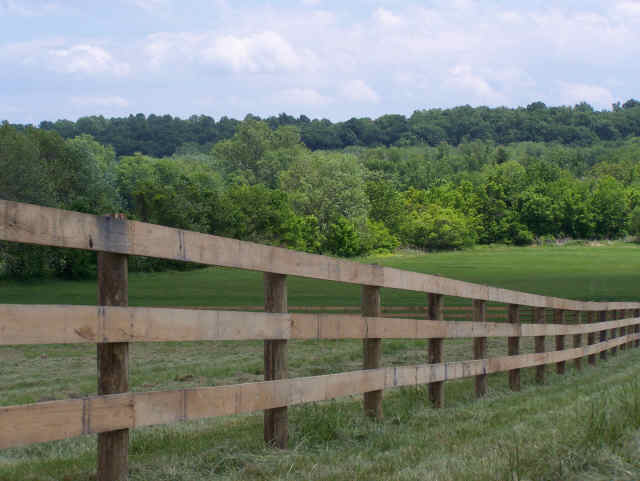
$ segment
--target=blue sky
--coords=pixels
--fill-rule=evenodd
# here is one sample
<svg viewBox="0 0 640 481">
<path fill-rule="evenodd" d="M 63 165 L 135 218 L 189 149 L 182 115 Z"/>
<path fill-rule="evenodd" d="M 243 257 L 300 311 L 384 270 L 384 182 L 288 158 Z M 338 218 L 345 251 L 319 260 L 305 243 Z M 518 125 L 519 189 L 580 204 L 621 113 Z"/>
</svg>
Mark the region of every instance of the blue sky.
<svg viewBox="0 0 640 481">
<path fill-rule="evenodd" d="M 518 106 L 540 100 L 550 105 L 572 105 L 585 100 L 598 109 L 610 109 L 611 103 L 640 97 L 640 0 L 579 1 L 435 0 L 419 2 L 384 0 L 334 1 L 330 0 L 234 1 L 115 0 L 108 2 L 65 0 L 0 0 L 0 120 L 28 123 L 97 114 L 116 117 L 141 112 L 187 117 L 193 114 L 242 118 L 248 113 L 267 117 L 281 112 L 340 120 L 364 116 L 375 117 L 388 113 L 412 114 L 413 110 L 461 105 Z"/>
</svg>

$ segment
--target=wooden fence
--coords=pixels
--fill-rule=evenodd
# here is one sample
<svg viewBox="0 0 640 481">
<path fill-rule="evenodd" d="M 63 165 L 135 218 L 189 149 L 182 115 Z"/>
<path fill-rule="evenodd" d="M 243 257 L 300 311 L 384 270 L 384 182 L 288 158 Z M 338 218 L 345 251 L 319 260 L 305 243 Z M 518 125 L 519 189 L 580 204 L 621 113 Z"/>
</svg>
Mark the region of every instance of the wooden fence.
<svg viewBox="0 0 640 481">
<path fill-rule="evenodd" d="M 566 361 L 574 360 L 580 370 L 584 358 L 591 364 L 611 353 L 640 344 L 640 302 L 588 302 L 543 296 L 355 262 L 132 221 L 120 216 L 97 216 L 0 200 L 0 240 L 98 251 L 98 306 L 0 305 L 0 345 L 71 343 L 96 343 L 98 351 L 98 395 L 93 397 L 0 407 L 0 449 L 98 432 L 98 480 L 122 480 L 127 478 L 129 428 L 264 410 L 264 441 L 285 449 L 288 433 L 287 406 L 362 393 L 366 415 L 382 418 L 382 392 L 387 388 L 429 384 L 429 397 L 435 408 L 444 406 L 444 381 L 474 377 L 477 397 L 486 394 L 488 373 L 508 372 L 511 389 L 520 389 L 520 368 L 536 367 L 536 382 L 544 383 L 545 367 L 555 363 L 558 374 L 564 373 Z M 134 342 L 201 341 L 211 340 L 264 340 L 264 382 L 166 391 L 130 392 L 128 382 L 128 344 Z M 127 307 L 127 255 L 139 255 L 260 271 L 264 273 L 265 303 L 263 312 L 256 312 L 256 306 L 243 306 L 239 310 Z M 364 346 L 363 370 L 343 373 L 288 379 L 287 346 L 288 339 L 363 339 Z M 346 307 L 288 309 L 286 278 L 290 275 L 362 285 L 360 313 L 352 312 Z M 385 367 L 381 366 L 382 339 L 429 339 L 427 365 Z M 425 307 L 387 309 L 384 318 L 379 294 L 382 287 L 427 293 Z M 473 341 L 472 360 L 443 363 L 443 339 L 469 338 Z M 467 312 L 473 321 L 444 320 L 444 295 L 473 300 L 471 308 L 453 307 L 446 311 L 451 319 Z M 487 338 L 508 337 L 508 356 L 487 358 Z M 519 343 L 521 337 L 535 338 L 535 353 L 521 354 Z M 489 307 L 491 313 L 507 322 L 487 322 L 487 302 L 503 304 Z M 525 306 L 531 307 L 531 322 L 520 322 Z M 545 337 L 555 337 L 555 350 L 546 351 Z M 564 322 L 568 311 L 573 312 L 573 323 Z M 571 336 L 572 347 L 565 345 L 566 336 Z M 553 322 L 545 322 L 550 312 Z"/>
</svg>

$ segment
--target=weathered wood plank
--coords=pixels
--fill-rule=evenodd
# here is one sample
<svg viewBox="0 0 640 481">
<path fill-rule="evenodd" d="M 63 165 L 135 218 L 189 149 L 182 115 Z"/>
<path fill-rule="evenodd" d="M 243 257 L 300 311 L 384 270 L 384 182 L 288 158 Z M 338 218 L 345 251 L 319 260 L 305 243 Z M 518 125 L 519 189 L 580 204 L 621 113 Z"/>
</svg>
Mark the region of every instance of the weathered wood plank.
<svg viewBox="0 0 640 481">
<path fill-rule="evenodd" d="M 587 333 L 587 345 L 590 346 L 596 343 L 596 336 L 595 331 L 592 331 Z M 588 311 L 588 316 L 587 323 L 594 323 L 597 318 L 598 313 L 594 311 Z M 588 357 L 588 364 L 594 366 L 596 365 L 597 361 L 595 354 L 590 354 Z"/>
<path fill-rule="evenodd" d="M 380 318 L 381 314 L 381 299 L 379 287 L 363 285 L 361 288 L 361 303 L 362 315 L 370 317 Z M 369 337 L 363 341 L 363 369 L 367 370 L 371 370 L 380 368 L 382 359 L 382 343 L 381 338 Z M 364 393 L 364 411 L 367 416 L 377 419 L 383 419 L 383 414 L 382 405 L 383 393 L 382 389 L 376 390 Z"/>
<path fill-rule="evenodd" d="M 564 335 L 587 334 L 617 327 L 634 327 L 640 324 L 640 316 L 601 323 L 571 324 L 522 324 L 416 319 L 373 317 L 349 314 L 324 314 L 217 311 L 164 308 L 54 305 L 22 305 L 0 304 L 0 345 L 76 343 L 147 342 L 226 340 L 299 339 L 364 339 L 368 335 L 373 338 L 404 338 L 411 339 L 501 337 L 526 337 L 542 335 Z"/>
<path fill-rule="evenodd" d="M 606 323 L 609 315 L 609 311 L 601 311 L 599 314 L 600 322 L 602 323 Z M 607 339 L 607 329 L 603 329 L 600 331 L 600 335 L 599 339 L 601 343 L 606 341 Z M 600 359 L 605 360 L 607 359 L 607 352 L 607 350 L 600 351 Z"/>
<path fill-rule="evenodd" d="M 573 339 L 573 348 L 578 348 L 582 347 L 583 334 L 574 334 Z M 581 317 L 582 313 L 580 311 L 576 311 L 574 314 L 575 325 L 579 325 L 581 321 Z M 583 358 L 579 357 L 575 359 L 575 367 L 578 371 L 582 370 L 582 359 Z"/>
<path fill-rule="evenodd" d="M 621 311 L 619 310 L 614 310 L 611 312 L 612 320 L 616 320 L 620 318 L 621 316 Z M 618 335 L 618 329 L 615 327 L 610 330 L 610 338 L 616 338 Z M 615 346 L 611 348 L 610 352 L 613 357 L 617 354 L 617 346 Z"/>
<path fill-rule="evenodd" d="M 559 309 L 553 310 L 554 320 L 554 324 L 564 324 L 565 320 L 565 311 Z M 556 335 L 555 342 L 555 347 L 556 351 L 560 351 L 565 349 L 565 335 Z M 565 361 L 561 361 L 556 364 L 556 370 L 557 374 L 565 374 Z"/>
<path fill-rule="evenodd" d="M 525 293 L 449 279 L 437 276 L 360 263 L 269 246 L 133 221 L 111 222 L 97 216 L 21 203 L 0 200 L 0 240 L 152 257 L 253 270 L 357 284 L 408 290 L 505 303 L 570 310 L 640 309 L 640 303 L 621 302 L 611 303 L 584 302 Z"/>
<path fill-rule="evenodd" d="M 534 348 L 536 353 L 545 353 L 545 335 L 534 336 Z M 546 366 L 543 364 L 541 364 L 536 367 L 536 374 L 535 379 L 537 384 L 543 384 L 545 380 L 545 370 Z M 545 309 L 537 307 L 534 310 L 534 322 L 541 324 L 546 322 L 545 313 Z"/>
<path fill-rule="evenodd" d="M 444 296 L 437 294 L 428 294 L 428 318 L 441 321 L 444 319 Z M 443 338 L 430 338 L 428 348 L 428 360 L 430 364 L 439 364 L 443 362 L 443 348 L 444 342 Z M 429 385 L 429 398 L 432 404 L 436 408 L 442 408 L 444 405 L 444 382 L 434 382 Z"/>
<path fill-rule="evenodd" d="M 264 381 L 285 379 L 288 377 L 287 339 L 271 339 L 264 341 Z M 288 409 L 286 405 L 264 410 L 264 441 L 281 449 L 286 449 L 288 444 Z M 286 313 L 288 309 L 288 302 L 286 276 L 281 274 L 265 273 L 264 272 L 264 281 L 265 312 L 276 313 Z"/>
<path fill-rule="evenodd" d="M 594 354 L 624 343 L 640 339 L 640 333 L 634 333 L 601 343 L 565 350 L 450 363 L 392 367 L 292 379 L 287 379 L 223 386 L 194 388 L 182 390 L 116 394 L 83 399 L 46 402 L 16 406 L 0 407 L 0 449 L 66 438 L 116 429 L 130 428 L 257 411 L 302 403 L 325 400 L 395 387 L 432 383 L 537 366 L 543 363 L 552 364 Z"/>
<path fill-rule="evenodd" d="M 487 337 L 476 337 L 473 341 L 473 358 L 476 360 L 487 358 Z M 482 300 L 473 299 L 473 323 L 482 323 L 486 321 L 486 302 Z M 475 377 L 475 394 L 478 398 L 483 396 L 486 394 L 488 387 L 488 380 L 486 372 L 482 372 Z"/>
<path fill-rule="evenodd" d="M 519 327 L 520 321 L 520 306 L 516 304 L 510 304 L 508 312 L 508 322 L 513 325 Z M 508 338 L 508 356 L 515 356 L 520 354 L 520 337 L 516 336 L 512 336 Z M 511 390 L 516 391 L 520 391 L 520 369 L 514 369 L 509 371 L 509 385 Z"/>
<path fill-rule="evenodd" d="M 97 343 L 97 364 L 98 378 L 97 391 L 99 395 L 119 394 L 129 391 L 128 369 L 129 365 L 129 344 L 125 342 Z M 97 303 L 101 306 L 115 306 L 124 307 L 128 306 L 128 264 L 127 255 L 118 254 L 109 252 L 98 252 L 97 261 L 98 293 Z M 98 434 L 97 460 L 97 481 L 125 481 L 128 477 L 128 460 L 129 430 L 125 426 L 112 430 Z M 119 230 L 125 220 L 122 216 L 104 216 L 104 221 L 115 231 Z M 101 403 L 103 398 L 99 398 L 94 402 Z"/>
</svg>

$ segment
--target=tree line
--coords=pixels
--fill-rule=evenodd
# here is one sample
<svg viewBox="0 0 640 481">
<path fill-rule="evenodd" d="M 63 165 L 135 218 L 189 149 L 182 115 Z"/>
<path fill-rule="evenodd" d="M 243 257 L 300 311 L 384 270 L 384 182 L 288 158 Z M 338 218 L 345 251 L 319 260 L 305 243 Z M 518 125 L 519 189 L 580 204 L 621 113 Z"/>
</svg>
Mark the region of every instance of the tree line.
<svg viewBox="0 0 640 481">
<path fill-rule="evenodd" d="M 263 120 L 273 130 L 283 126 L 294 126 L 298 128 L 302 143 L 311 150 L 335 150 L 353 146 L 376 147 L 427 145 L 436 146 L 443 142 L 454 146 L 474 140 L 490 141 L 504 145 L 516 142 L 557 142 L 568 145 L 586 146 L 601 141 L 610 141 L 640 135 L 640 101 L 631 99 L 621 104 L 614 104 L 611 111 L 596 111 L 587 103 L 570 106 L 548 107 L 543 102 L 535 102 L 525 107 L 513 108 L 500 107 L 496 108 L 462 106 L 449 109 L 418 110 L 408 117 L 401 115 L 384 115 L 376 119 L 364 118 L 352 118 L 344 122 L 332 122 L 326 119 L 310 119 L 303 115 L 296 117 L 283 113 Z M 40 122 L 39 128 L 55 131 L 65 138 L 72 138 L 87 133 L 103 144 L 113 146 L 117 155 L 131 155 L 137 152 L 156 157 L 163 157 L 178 154 L 185 148 L 208 152 L 213 144 L 232 137 L 241 122 L 224 116 L 218 120 L 206 115 L 195 115 L 183 120 L 178 117 L 136 114 L 121 118 L 105 118 L 101 116 L 82 117 L 75 122 L 64 120 Z M 244 120 L 260 120 L 258 116 L 248 115 Z"/>
<path fill-rule="evenodd" d="M 390 251 L 402 246 L 427 250 L 454 249 L 493 243 L 524 245 L 546 238 L 604 239 L 640 233 L 640 137 L 592 142 L 586 145 L 565 145 L 557 142 L 525 141 L 500 145 L 489 139 L 461 140 L 456 146 L 448 143 L 368 147 L 355 145 L 333 150 L 311 150 L 303 141 L 300 127 L 286 124 L 275 127 L 252 117 L 236 124 L 232 135 L 204 149 L 189 143 L 170 156 L 151 156 L 141 152 L 117 156 L 115 149 L 84 133 L 67 139 L 55 131 L 32 127 L 0 126 L 0 198 L 99 214 L 121 212 L 132 219 L 312 252 L 347 257 Z M 95 256 L 87 252 L 3 243 L 0 247 L 0 274 L 9 278 L 30 278 L 48 276 L 75 278 L 95 275 Z M 134 271 L 185 267 L 181 264 L 135 257 L 130 262 Z"/>
</svg>

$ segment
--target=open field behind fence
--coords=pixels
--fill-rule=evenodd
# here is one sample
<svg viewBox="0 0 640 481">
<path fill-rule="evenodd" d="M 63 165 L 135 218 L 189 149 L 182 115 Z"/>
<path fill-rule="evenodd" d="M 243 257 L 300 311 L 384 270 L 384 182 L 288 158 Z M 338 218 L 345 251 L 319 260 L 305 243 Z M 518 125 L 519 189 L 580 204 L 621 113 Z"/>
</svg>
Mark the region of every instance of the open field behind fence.
<svg viewBox="0 0 640 481">
<path fill-rule="evenodd" d="M 520 390 L 520 369 L 536 367 L 535 382 L 543 384 L 548 364 L 562 375 L 571 360 L 578 369 L 640 344 L 640 302 L 594 302 L 548 297 L 397 269 L 354 262 L 131 221 L 118 216 L 101 217 L 0 200 L 0 240 L 98 251 L 98 306 L 0 305 L 0 345 L 97 344 L 98 396 L 0 407 L 0 449 L 98 432 L 98 480 L 127 478 L 129 429 L 138 427 L 265 410 L 264 441 L 285 449 L 288 444 L 288 406 L 358 394 L 363 394 L 365 414 L 382 419 L 382 391 L 394 387 L 429 385 L 428 397 L 435 407 L 443 407 L 445 382 L 473 377 L 476 397 L 486 395 L 488 374 L 508 371 L 510 389 Z M 245 269 L 264 272 L 264 309 L 257 313 L 257 306 L 237 306 L 233 309 L 183 309 L 128 307 L 127 255 L 140 255 Z M 129 389 L 129 343 L 189 341 L 239 341 L 264 340 L 264 381 L 163 391 L 134 392 Z M 289 340 L 322 340 L 360 339 L 363 344 L 362 370 L 294 378 L 289 377 L 288 348 Z M 287 279 L 289 275 L 361 285 L 361 305 L 358 314 L 348 307 L 288 306 Z M 429 340 L 427 361 L 416 365 L 381 366 L 383 339 Z M 425 307 L 382 309 L 380 288 L 399 289 L 425 293 Z M 444 351 L 444 339 L 471 339 L 471 359 L 447 361 Z M 507 339 L 507 355 L 489 357 L 489 339 Z M 444 307 L 445 296 L 466 299 L 472 306 Z M 533 339 L 533 352 L 525 352 L 520 339 Z M 547 337 L 554 340 L 554 350 L 548 350 Z"/>
</svg>

